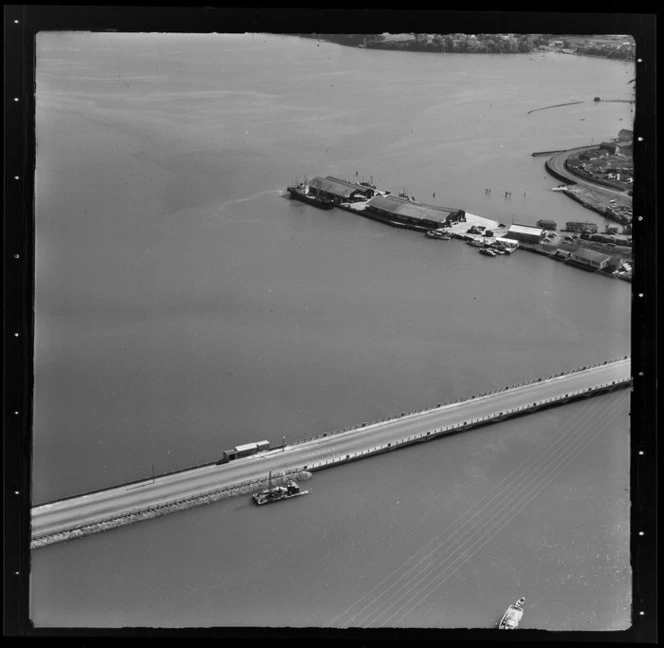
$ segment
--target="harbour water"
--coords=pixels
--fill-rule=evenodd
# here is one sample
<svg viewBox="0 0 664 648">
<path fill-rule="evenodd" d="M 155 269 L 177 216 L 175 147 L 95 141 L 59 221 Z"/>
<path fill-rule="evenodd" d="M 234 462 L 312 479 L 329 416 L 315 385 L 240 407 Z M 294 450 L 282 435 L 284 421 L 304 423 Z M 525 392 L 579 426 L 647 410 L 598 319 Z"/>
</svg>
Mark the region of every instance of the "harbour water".
<svg viewBox="0 0 664 648">
<path fill-rule="evenodd" d="M 437 242 L 338 210 L 323 212 L 282 197 L 284 186 L 305 173 L 372 179 L 378 186 L 507 222 L 535 223 L 537 219 L 605 221 L 550 188 L 556 184 L 531 151 L 559 149 L 607 139 L 631 124 L 629 103 L 592 103 L 593 95 L 629 99 L 632 66 L 623 62 L 561 55 L 438 55 L 363 50 L 275 35 L 185 36 L 62 33 L 39 36 L 37 77 L 37 263 L 33 502 L 39 503 L 162 472 L 213 460 L 226 448 L 245 441 L 295 439 L 629 354 L 630 285 L 524 253 L 489 260 L 459 241 Z M 249 501 L 229 501 L 33 552 L 31 614 L 37 626 L 313 625 L 391 623 L 429 627 L 490 627 L 518 595 L 529 599 L 522 626 L 556 629 L 613 629 L 627 627 L 629 618 L 628 469 L 628 403 L 624 395 L 611 395 L 315 475 L 310 496 L 271 507 L 251 507 Z M 562 430 L 587 430 L 599 416 L 606 416 L 602 433 L 552 476 L 553 480 L 500 531 L 459 566 L 457 571 L 427 595 L 424 583 L 411 582 L 422 601 L 402 617 L 368 617 L 366 594 L 481 503 L 492 487 Z M 580 99 L 586 103 L 527 115 L 528 109 Z"/>
</svg>

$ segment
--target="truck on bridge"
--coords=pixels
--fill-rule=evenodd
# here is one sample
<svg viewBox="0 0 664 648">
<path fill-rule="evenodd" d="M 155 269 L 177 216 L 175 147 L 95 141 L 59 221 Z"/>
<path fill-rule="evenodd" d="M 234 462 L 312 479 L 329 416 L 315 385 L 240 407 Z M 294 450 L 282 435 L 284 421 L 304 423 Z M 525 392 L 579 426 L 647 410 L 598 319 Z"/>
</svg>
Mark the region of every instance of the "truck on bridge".
<svg viewBox="0 0 664 648">
<path fill-rule="evenodd" d="M 232 460 L 243 457 L 249 456 L 270 449 L 270 442 L 266 440 L 262 441 L 239 445 L 232 449 L 224 451 L 221 459 L 217 463 L 217 465 L 227 463 Z"/>
</svg>

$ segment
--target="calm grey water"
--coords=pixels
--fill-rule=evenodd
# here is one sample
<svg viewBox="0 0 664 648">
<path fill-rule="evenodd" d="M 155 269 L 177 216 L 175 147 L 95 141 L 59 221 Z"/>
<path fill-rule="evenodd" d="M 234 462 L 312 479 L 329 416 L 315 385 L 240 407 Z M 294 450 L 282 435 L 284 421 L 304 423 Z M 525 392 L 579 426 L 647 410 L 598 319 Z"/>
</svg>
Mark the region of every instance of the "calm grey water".
<svg viewBox="0 0 664 648">
<path fill-rule="evenodd" d="M 37 274 L 33 502 L 42 502 L 162 472 L 212 460 L 226 448 L 243 441 L 295 439 L 630 353 L 630 286 L 524 253 L 492 260 L 457 242 L 442 243 L 338 211 L 323 212 L 283 198 L 283 187 L 297 177 L 329 174 L 370 179 L 383 187 L 506 222 L 604 220 L 556 192 L 534 151 L 570 147 L 607 139 L 632 123 L 629 103 L 592 103 L 592 97 L 629 98 L 633 66 L 622 62 L 560 55 L 438 55 L 368 51 L 274 35 L 199 35 L 41 34 L 37 74 Z M 38 625 L 280 625 L 381 624 L 489 627 L 520 594 L 529 600 L 523 626 L 562 629 L 612 629 L 628 625 L 630 602 L 628 544 L 628 401 L 616 394 L 316 475 L 311 496 L 265 511 L 236 500 L 33 552 L 32 617 Z M 382 581 L 448 531 L 521 462 L 534 462 L 554 434 L 577 427 L 592 443 L 571 460 L 520 484 L 535 499 L 514 509 L 516 516 L 480 548 L 472 530 L 459 531 L 468 543 L 456 571 L 437 582 L 385 582 L 415 605 L 369 616 Z M 527 114 L 531 108 L 577 100 L 585 104 Z M 429 556 L 430 569 L 454 568 L 451 557 Z"/>
</svg>

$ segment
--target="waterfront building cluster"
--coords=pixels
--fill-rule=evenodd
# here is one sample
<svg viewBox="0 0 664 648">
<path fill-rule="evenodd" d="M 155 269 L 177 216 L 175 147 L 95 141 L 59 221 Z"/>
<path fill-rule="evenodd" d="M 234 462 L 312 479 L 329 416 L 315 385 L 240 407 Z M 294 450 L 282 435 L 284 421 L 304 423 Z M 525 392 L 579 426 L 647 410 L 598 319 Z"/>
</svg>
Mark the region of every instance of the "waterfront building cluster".
<svg viewBox="0 0 664 648">
<path fill-rule="evenodd" d="M 597 223 L 566 221 L 565 229 L 558 233 L 558 225 L 555 221 L 544 219 L 537 221 L 537 227 L 515 223 L 508 226 L 467 212 L 462 209 L 420 203 L 404 190 L 396 195 L 386 190 L 379 189 L 372 182 L 358 182 L 331 176 L 316 176 L 310 181 L 287 187 L 291 197 L 321 209 L 339 208 L 396 227 L 424 232 L 430 239 L 441 240 L 460 239 L 478 248 L 480 253 L 492 257 L 512 253 L 518 248 L 546 256 L 591 271 L 600 271 L 631 282 L 632 265 L 631 239 L 625 226 L 619 236 L 617 226 L 607 226 L 605 234 L 599 234 Z"/>
<path fill-rule="evenodd" d="M 622 129 L 615 140 L 600 143 L 598 147 L 570 154 L 565 163 L 566 168 L 572 173 L 596 183 L 611 188 L 628 191 L 632 189 L 634 171 L 633 160 L 633 135 L 631 130 Z"/>
</svg>

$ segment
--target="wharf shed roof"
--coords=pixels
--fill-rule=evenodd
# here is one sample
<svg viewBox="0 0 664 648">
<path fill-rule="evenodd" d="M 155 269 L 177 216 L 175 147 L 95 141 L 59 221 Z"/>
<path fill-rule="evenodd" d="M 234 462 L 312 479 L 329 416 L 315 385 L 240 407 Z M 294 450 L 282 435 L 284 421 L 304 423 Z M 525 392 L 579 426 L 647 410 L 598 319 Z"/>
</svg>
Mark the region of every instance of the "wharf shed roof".
<svg viewBox="0 0 664 648">
<path fill-rule="evenodd" d="M 508 228 L 508 233 L 512 233 L 527 234 L 536 236 L 540 236 L 544 231 L 540 228 L 522 225 L 513 224 Z"/>
<path fill-rule="evenodd" d="M 387 196 L 377 195 L 369 201 L 369 205 L 387 212 L 410 218 L 423 219 L 441 222 L 445 220 L 449 214 L 458 211 L 457 209 L 428 205 L 421 203 L 417 203 L 398 196 L 389 195 Z"/>
<path fill-rule="evenodd" d="M 573 258 L 586 259 L 584 260 L 593 261 L 599 263 L 606 261 L 608 261 L 611 257 L 594 250 L 587 248 L 580 248 L 572 253 Z"/>
<path fill-rule="evenodd" d="M 317 177 L 310 181 L 308 184 L 316 189 L 342 197 L 350 197 L 356 190 L 365 193 L 370 190 L 370 188 L 329 176 L 325 178 Z"/>
</svg>

